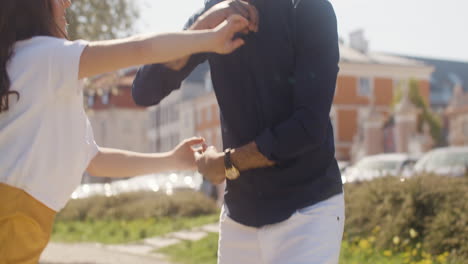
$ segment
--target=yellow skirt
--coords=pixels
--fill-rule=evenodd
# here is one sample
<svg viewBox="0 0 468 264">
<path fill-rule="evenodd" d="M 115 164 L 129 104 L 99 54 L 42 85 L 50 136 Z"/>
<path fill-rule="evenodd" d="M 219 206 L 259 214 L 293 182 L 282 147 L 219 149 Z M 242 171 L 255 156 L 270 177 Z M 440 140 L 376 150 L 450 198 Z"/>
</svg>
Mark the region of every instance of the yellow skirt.
<svg viewBox="0 0 468 264">
<path fill-rule="evenodd" d="M 0 184 L 0 264 L 37 264 L 41 254 L 49 240 L 56 212 L 44 205 L 22 190 L 5 184 Z"/>
</svg>

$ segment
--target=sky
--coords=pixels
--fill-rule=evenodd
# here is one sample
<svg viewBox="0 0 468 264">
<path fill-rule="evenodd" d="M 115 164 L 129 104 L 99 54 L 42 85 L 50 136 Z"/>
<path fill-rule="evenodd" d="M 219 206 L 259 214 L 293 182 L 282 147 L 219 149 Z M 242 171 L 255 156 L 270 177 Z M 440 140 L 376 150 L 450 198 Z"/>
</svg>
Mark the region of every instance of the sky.
<svg viewBox="0 0 468 264">
<path fill-rule="evenodd" d="M 334 6 L 338 21 L 338 31 L 341 38 L 347 42 L 349 38 L 349 33 L 358 29 L 364 29 L 366 38 L 369 42 L 371 51 L 454 60 L 468 62 L 468 1 L 464 0 L 329 0 Z M 140 8 L 141 16 L 136 28 L 138 33 L 149 32 L 163 32 L 180 30 L 188 18 L 197 10 L 203 6 L 203 0 L 136 0 Z"/>
</svg>

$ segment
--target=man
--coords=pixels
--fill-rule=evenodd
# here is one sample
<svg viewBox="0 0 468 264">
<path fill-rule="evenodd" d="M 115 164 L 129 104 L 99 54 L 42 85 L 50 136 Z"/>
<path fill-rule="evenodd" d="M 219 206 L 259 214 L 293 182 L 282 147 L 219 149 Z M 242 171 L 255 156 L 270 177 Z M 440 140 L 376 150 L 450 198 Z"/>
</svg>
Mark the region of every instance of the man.
<svg viewBox="0 0 468 264">
<path fill-rule="evenodd" d="M 250 4 L 240 1 L 223 1 L 208 0 L 204 10 L 220 2 L 218 19 L 224 19 L 228 13 L 239 13 L 250 19 L 255 32 L 242 36 L 246 44 L 231 55 L 199 54 L 163 65 L 149 65 L 140 69 L 134 83 L 133 94 L 135 101 L 141 105 L 155 105 L 172 91 L 179 88 L 182 81 L 199 64 L 206 60 L 210 62 L 213 85 L 221 112 L 223 143 L 226 150 L 222 153 L 211 147 L 197 157 L 199 170 L 206 178 L 215 183 L 220 183 L 227 177 L 225 201 L 221 217 L 218 262 L 222 264 L 237 263 L 299 264 L 303 263 L 326 264 L 338 263 L 344 220 L 344 202 L 340 173 L 334 155 L 333 133 L 329 115 L 337 79 L 339 56 L 336 18 L 331 4 L 325 0 L 251 0 Z M 187 28 L 206 28 L 210 26 L 197 24 L 196 17 L 207 14 L 202 11 L 189 20 Z M 256 7 L 257 12 L 252 10 L 252 5 Z"/>
</svg>

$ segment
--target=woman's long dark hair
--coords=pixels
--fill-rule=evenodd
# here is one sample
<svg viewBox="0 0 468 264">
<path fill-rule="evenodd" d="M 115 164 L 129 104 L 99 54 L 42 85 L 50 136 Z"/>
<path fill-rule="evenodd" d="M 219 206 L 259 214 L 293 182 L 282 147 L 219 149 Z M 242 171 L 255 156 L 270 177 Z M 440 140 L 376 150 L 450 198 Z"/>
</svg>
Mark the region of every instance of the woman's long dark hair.
<svg viewBox="0 0 468 264">
<path fill-rule="evenodd" d="M 1 0 L 0 3 L 0 113 L 9 110 L 9 99 L 10 95 L 15 95 L 18 101 L 20 96 L 17 91 L 10 91 L 11 83 L 7 71 L 8 64 L 13 54 L 13 50 L 14 44 L 18 41 L 25 40 L 37 36 L 54 36 L 58 29 L 54 21 L 53 8 L 51 0 Z"/>
</svg>

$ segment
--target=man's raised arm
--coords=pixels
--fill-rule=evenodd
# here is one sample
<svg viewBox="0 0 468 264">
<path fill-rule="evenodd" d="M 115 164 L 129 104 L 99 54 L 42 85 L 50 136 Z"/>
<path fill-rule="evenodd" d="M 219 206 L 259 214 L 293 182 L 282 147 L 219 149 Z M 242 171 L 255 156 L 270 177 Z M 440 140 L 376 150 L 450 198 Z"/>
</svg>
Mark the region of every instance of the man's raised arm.
<svg viewBox="0 0 468 264">
<path fill-rule="evenodd" d="M 182 82 L 195 68 L 198 65 L 206 60 L 209 55 L 205 53 L 193 55 L 189 57 L 183 57 L 174 61 L 163 64 L 159 64 L 147 65 L 140 68 L 133 83 L 132 94 L 134 100 L 138 105 L 149 106 L 157 104 L 174 90 L 179 89 Z M 249 25 L 247 31 L 258 31 L 258 13 L 254 6 L 243 0 L 228 0 L 224 1 L 215 0 L 206 2 L 205 8 L 194 15 L 189 19 L 185 26 L 185 30 L 192 30 L 209 29 L 214 28 L 225 20 L 230 16 L 236 14 L 240 15 L 249 20 Z"/>
<path fill-rule="evenodd" d="M 157 104 L 174 90 L 179 89 L 182 81 L 192 72 L 195 67 L 207 59 L 207 54 L 196 54 L 189 57 L 179 59 L 179 60 L 165 64 L 155 64 L 142 66 L 138 71 L 133 83 L 132 92 L 132 96 L 136 104 L 143 106 L 151 106 Z M 187 30 L 194 25 L 200 15 L 206 11 L 206 7 L 194 15 L 189 19 L 184 28 Z M 171 67 L 171 64 L 176 66 Z"/>
</svg>

